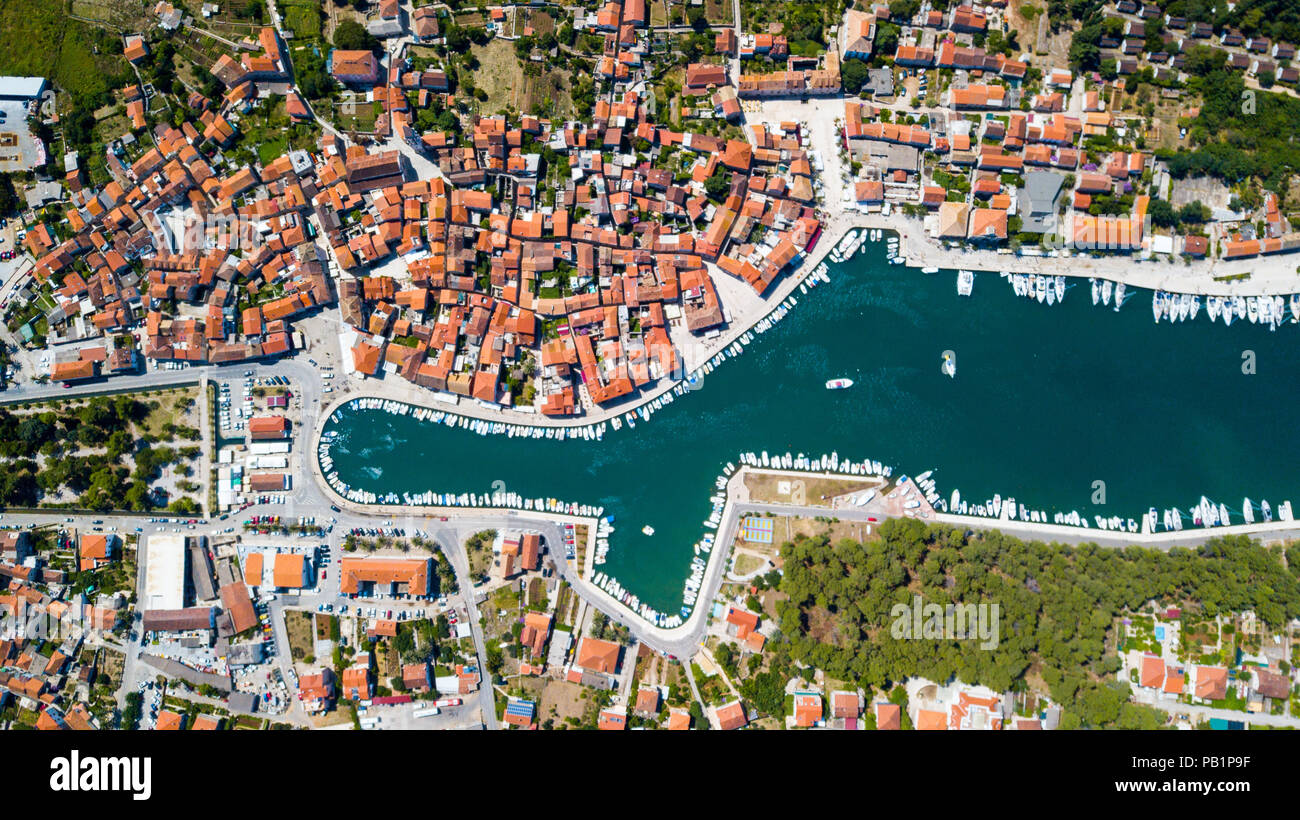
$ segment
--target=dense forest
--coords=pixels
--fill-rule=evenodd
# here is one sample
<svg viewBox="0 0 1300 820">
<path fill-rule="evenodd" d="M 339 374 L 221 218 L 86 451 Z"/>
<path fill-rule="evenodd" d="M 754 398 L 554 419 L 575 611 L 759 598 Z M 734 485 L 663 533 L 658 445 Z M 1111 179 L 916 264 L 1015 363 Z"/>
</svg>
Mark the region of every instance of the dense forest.
<svg viewBox="0 0 1300 820">
<path fill-rule="evenodd" d="M 1300 169 L 1292 139 L 1300 127 L 1300 101 L 1283 94 L 1248 89 L 1241 73 L 1226 67 L 1228 52 L 1204 42 L 1190 41 L 1184 44 L 1186 89 L 1201 98 L 1200 114 L 1187 120 L 1189 148 L 1157 152 L 1175 178 L 1208 175 L 1232 184 L 1258 178 L 1267 189 L 1286 194 L 1290 177 Z M 1300 5 L 1288 0 L 1246 0 L 1229 9 L 1227 4 L 1200 0 L 1178 0 L 1162 4 L 1167 15 L 1185 17 L 1188 21 L 1210 23 L 1219 34 L 1231 27 L 1248 37 L 1260 36 L 1300 44 Z M 1101 0 L 1049 0 L 1049 12 L 1055 28 L 1075 26 L 1068 55 L 1072 67 L 1080 71 L 1099 72 L 1108 79 L 1116 79 L 1116 60 L 1099 46 L 1104 35 L 1114 40 L 1123 36 L 1124 18 L 1114 15 Z M 1146 51 L 1164 51 L 1167 40 L 1180 38 L 1181 32 L 1164 28 L 1163 17 L 1146 21 Z M 1276 79 L 1273 72 L 1263 71 L 1256 78 L 1261 89 L 1270 89 Z M 1129 78 L 1130 93 L 1135 83 L 1153 82 L 1153 72 L 1140 73 Z M 1178 87 L 1178 81 L 1162 81 L 1162 85 Z"/>
<path fill-rule="evenodd" d="M 1300 584 L 1275 553 L 1244 537 L 1214 538 L 1198 549 L 1176 548 L 1168 552 L 1135 547 L 1118 550 L 1088 544 L 1075 547 L 1023 541 L 998 532 L 975 534 L 907 518 L 883 523 L 878 538 L 863 544 L 846 539 L 832 545 L 827 538 L 801 538 L 783 545 L 784 573 L 778 588 L 788 597 L 777 605 L 781 628 L 792 660 L 819 668 L 833 677 L 884 690 L 913 674 L 942 682 L 955 678 L 1000 690 L 1023 690 L 1029 670 L 1041 677 L 1069 717 L 1063 725 L 1139 727 L 1159 726 L 1164 716 L 1128 702 L 1128 686 L 1112 680 L 1119 660 L 1107 643 L 1117 616 L 1151 601 L 1192 607 L 1208 616 L 1252 609 L 1274 627 L 1300 614 Z M 889 634 L 894 604 L 910 604 L 915 593 L 927 603 L 997 603 L 1000 608 L 1000 643 L 993 650 L 981 650 L 979 641 L 898 640 Z"/>
<path fill-rule="evenodd" d="M 1294 136 L 1300 128 L 1300 101 L 1282 94 L 1248 91 L 1240 74 L 1223 68 L 1221 52 L 1218 61 L 1205 66 L 1204 73 L 1189 80 L 1189 85 L 1200 94 L 1203 102 L 1199 116 L 1192 123 L 1190 138 L 1195 148 L 1161 156 L 1168 160 L 1171 173 L 1176 177 L 1208 174 L 1232 183 L 1251 177 L 1259 177 L 1269 189 L 1285 194 L 1290 176 L 1300 169 L 1300 159 L 1293 143 Z"/>
<path fill-rule="evenodd" d="M 85 508 L 147 510 L 155 506 L 150 487 L 164 466 L 198 455 L 198 447 L 154 447 L 155 437 L 144 434 L 138 427 L 158 402 L 144 402 L 125 395 L 112 398 L 94 397 L 82 406 L 22 414 L 0 409 L 0 503 L 15 506 L 37 506 L 43 495 L 66 490 L 77 495 L 77 504 Z M 197 431 L 168 425 L 167 435 L 193 441 L 199 437 Z M 186 498 L 176 512 L 190 512 L 193 505 Z"/>
</svg>

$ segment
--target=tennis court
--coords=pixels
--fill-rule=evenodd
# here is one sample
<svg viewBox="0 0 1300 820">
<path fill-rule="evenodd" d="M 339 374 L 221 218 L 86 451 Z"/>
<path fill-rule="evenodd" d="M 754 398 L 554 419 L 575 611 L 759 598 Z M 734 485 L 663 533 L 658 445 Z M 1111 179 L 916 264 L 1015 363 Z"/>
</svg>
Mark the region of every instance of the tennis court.
<svg viewBox="0 0 1300 820">
<path fill-rule="evenodd" d="M 769 544 L 773 543 L 773 519 L 751 516 L 742 520 L 741 527 L 741 537 L 746 541 L 752 543 Z"/>
</svg>

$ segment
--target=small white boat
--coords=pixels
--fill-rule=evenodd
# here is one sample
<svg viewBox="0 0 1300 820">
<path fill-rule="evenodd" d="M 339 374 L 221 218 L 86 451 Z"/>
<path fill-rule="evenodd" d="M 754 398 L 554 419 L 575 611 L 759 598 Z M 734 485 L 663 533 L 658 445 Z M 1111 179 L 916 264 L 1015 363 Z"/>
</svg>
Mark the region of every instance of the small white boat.
<svg viewBox="0 0 1300 820">
<path fill-rule="evenodd" d="M 957 285 L 957 291 L 959 295 L 969 297 L 973 291 L 974 273 L 968 270 L 962 270 L 958 272 Z"/>
<path fill-rule="evenodd" d="M 1114 296 L 1115 300 L 1114 310 L 1119 311 L 1124 301 L 1126 286 L 1122 281 L 1115 286 Z"/>
<path fill-rule="evenodd" d="M 955 378 L 956 369 L 955 358 L 949 354 L 945 353 L 943 357 L 943 363 L 942 368 L 943 372 L 951 378 Z"/>
<path fill-rule="evenodd" d="M 1101 297 L 1103 305 L 1109 306 L 1114 285 L 1114 283 L 1109 280 L 1103 280 L 1101 287 Z"/>
<path fill-rule="evenodd" d="M 1093 306 L 1099 302 L 1101 284 L 1094 278 L 1090 278 L 1091 294 Z"/>
<path fill-rule="evenodd" d="M 1254 523 L 1254 511 L 1250 499 L 1247 497 L 1243 499 L 1243 516 L 1245 523 L 1250 524 Z"/>
<path fill-rule="evenodd" d="M 654 528 L 649 525 L 645 525 L 641 530 L 645 535 L 649 536 L 653 536 L 655 532 Z"/>
<path fill-rule="evenodd" d="M 922 272 L 926 274 L 934 274 L 939 272 L 939 267 L 922 267 Z"/>
<path fill-rule="evenodd" d="M 829 390 L 846 389 L 853 386 L 854 382 L 850 379 L 846 378 L 838 378 L 830 380 L 825 383 L 825 387 Z"/>
</svg>

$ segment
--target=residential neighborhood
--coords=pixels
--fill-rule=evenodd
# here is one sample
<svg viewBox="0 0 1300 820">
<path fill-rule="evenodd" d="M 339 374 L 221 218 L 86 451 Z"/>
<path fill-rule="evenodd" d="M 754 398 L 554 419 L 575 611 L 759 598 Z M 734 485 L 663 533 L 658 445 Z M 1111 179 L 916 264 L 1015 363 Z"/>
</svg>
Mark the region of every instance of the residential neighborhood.
<svg viewBox="0 0 1300 820">
<path fill-rule="evenodd" d="M 1064 421 L 1045 435 L 990 429 L 909 366 L 839 368 L 843 351 L 895 345 L 881 313 L 923 322 L 879 271 L 957 272 L 960 297 L 999 271 L 1019 295 L 1053 304 L 1083 278 L 1119 312 L 1126 288 L 1152 290 L 1155 323 L 1235 316 L 1272 332 L 1300 322 L 1300 173 L 1290 135 L 1300 124 L 1299 24 L 1275 2 L 1200 5 L 1182 2 L 589 0 L 573 5 L 341 0 L 70 2 L 66 49 L 49 40 L 66 16 L 31 0 L 12 1 L 41 25 L 2 19 L 42 57 L 0 63 L 0 728 L 58 730 L 969 731 L 1300 728 L 1300 590 L 1290 501 L 1213 503 L 1109 519 L 1103 480 L 1090 525 L 993 495 L 985 502 L 888 465 L 858 452 L 987 438 L 1005 455 L 1077 435 Z M 838 334 L 823 346 L 793 342 L 777 325 L 869 240 L 889 249 L 870 280 L 854 280 L 809 320 Z M 923 596 L 939 627 L 964 607 L 993 607 L 993 635 L 890 631 L 895 609 Z M 926 323 L 928 375 L 961 390 L 948 336 L 997 321 Z M 1285 482 L 1285 439 L 1252 450 L 1235 441 L 1197 453 L 1222 478 L 1221 453 L 1256 453 Z M 1032 353 L 1094 392 L 1118 358 L 1069 360 Z M 700 388 L 712 403 L 633 439 L 631 429 Z M 764 335 L 760 375 L 702 380 Z M 1003 355 L 983 338 L 961 350 L 963 377 Z M 812 455 L 812 435 L 849 424 L 862 435 Z M 695 510 L 677 492 L 699 477 L 675 460 L 709 461 Z M 740 430 L 754 435 L 753 451 L 699 454 Z M 1275 429 L 1235 414 L 1196 430 Z M 1162 403 L 1083 426 L 1117 429 Z M 1010 416 L 1049 416 L 1024 395 Z M 1231 397 L 1238 383 L 1210 374 L 1205 383 Z M 795 403 L 775 414 L 749 391 Z M 1282 378 L 1270 395 L 1283 406 L 1293 384 Z"/>
</svg>

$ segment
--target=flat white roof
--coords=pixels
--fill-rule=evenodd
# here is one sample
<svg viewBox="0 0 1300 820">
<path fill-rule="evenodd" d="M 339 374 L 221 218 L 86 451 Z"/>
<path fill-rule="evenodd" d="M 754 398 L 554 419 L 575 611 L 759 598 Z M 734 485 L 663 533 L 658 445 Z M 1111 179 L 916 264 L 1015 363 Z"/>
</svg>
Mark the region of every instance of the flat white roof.
<svg viewBox="0 0 1300 820">
<path fill-rule="evenodd" d="M 44 89 L 46 82 L 45 78 L 39 77 L 0 76 L 0 97 L 23 99 L 33 99 L 38 97 Z"/>
<path fill-rule="evenodd" d="M 174 610 L 184 608 L 184 593 L 187 553 L 185 546 L 185 536 L 178 534 L 158 534 L 147 537 L 146 546 L 146 574 L 142 610 Z"/>
</svg>

